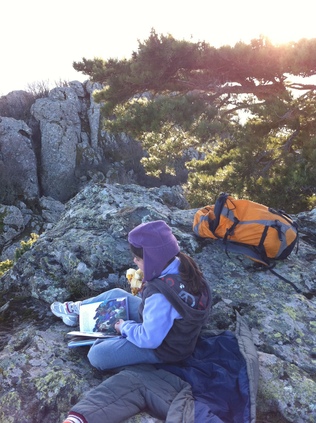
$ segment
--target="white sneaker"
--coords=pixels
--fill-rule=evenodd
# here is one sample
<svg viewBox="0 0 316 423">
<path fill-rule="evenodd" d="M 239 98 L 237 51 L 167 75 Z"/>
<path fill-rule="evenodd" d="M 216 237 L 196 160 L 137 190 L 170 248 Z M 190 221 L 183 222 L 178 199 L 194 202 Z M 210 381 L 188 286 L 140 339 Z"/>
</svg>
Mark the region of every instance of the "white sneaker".
<svg viewBox="0 0 316 423">
<path fill-rule="evenodd" d="M 50 307 L 53 314 L 58 317 L 62 318 L 62 319 L 64 323 L 65 324 L 69 326 L 77 326 L 78 324 L 79 310 L 81 301 L 75 302 L 69 301 L 71 302 L 60 303 L 62 302 L 54 302 Z"/>
</svg>

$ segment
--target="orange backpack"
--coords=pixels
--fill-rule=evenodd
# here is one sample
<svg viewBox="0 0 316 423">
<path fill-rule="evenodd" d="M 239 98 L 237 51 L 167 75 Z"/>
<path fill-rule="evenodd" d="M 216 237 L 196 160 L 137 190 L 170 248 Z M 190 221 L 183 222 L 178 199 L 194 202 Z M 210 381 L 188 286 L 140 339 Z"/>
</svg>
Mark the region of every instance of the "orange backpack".
<svg viewBox="0 0 316 423">
<path fill-rule="evenodd" d="M 222 193 L 216 201 L 214 205 L 205 207 L 197 211 L 194 217 L 193 228 L 194 233 L 200 237 L 221 240 L 227 251 L 244 254 L 253 260 L 266 266 L 270 266 L 273 260 L 282 260 L 289 256 L 298 241 L 298 224 L 288 215 L 282 211 L 277 211 L 264 205 L 247 200 L 241 199 L 235 199 L 226 193 Z"/>
</svg>

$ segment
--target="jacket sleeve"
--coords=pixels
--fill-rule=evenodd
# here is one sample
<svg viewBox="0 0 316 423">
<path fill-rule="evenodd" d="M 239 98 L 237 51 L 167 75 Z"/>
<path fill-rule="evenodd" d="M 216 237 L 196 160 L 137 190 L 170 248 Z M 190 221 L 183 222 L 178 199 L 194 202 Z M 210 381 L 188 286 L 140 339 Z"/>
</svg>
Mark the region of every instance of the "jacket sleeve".
<svg viewBox="0 0 316 423">
<path fill-rule="evenodd" d="M 157 369 L 151 365 L 137 365 L 123 370 L 117 374 L 108 378 L 95 388 L 90 391 L 73 407 L 71 411 L 83 416 L 88 423 L 103 423 L 109 421 L 112 423 L 119 423 L 146 409 L 153 416 L 169 423 L 192 423 L 192 416 L 194 416 L 194 401 L 190 385 L 178 377 L 162 369 Z"/>
<path fill-rule="evenodd" d="M 182 318 L 179 314 L 163 294 L 157 293 L 146 298 L 143 313 L 143 323 L 138 323 L 131 321 L 125 321 L 121 327 L 121 333 L 126 336 L 129 341 L 141 348 L 146 348 L 155 349 L 161 344 L 172 326 L 175 319 Z"/>
</svg>

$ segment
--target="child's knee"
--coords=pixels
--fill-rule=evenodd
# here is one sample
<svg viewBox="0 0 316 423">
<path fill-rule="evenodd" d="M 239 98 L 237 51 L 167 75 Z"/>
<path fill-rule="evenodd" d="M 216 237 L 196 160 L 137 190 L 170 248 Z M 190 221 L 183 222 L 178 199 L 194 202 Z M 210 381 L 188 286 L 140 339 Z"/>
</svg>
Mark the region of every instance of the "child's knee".
<svg viewBox="0 0 316 423">
<path fill-rule="evenodd" d="M 97 348 L 95 348 L 92 346 L 89 351 L 87 357 L 91 365 L 99 370 L 104 370 L 104 368 L 105 367 L 101 366 L 100 359 L 100 354 L 97 350 Z"/>
<path fill-rule="evenodd" d="M 121 288 L 113 288 L 112 290 L 111 288 L 111 293 L 112 293 L 114 297 L 122 297 L 126 296 L 127 292 Z"/>
</svg>

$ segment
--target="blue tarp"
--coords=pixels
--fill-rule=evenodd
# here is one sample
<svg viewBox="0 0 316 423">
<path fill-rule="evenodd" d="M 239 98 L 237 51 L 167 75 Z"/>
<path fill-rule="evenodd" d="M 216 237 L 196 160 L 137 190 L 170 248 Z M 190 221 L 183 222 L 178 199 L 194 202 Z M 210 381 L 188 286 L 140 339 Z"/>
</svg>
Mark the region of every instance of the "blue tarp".
<svg viewBox="0 0 316 423">
<path fill-rule="evenodd" d="M 195 423 L 250 423 L 251 419 L 250 414 L 250 397 L 249 382 L 246 362 L 240 351 L 237 339 L 233 333 L 229 331 L 225 331 L 217 335 L 205 333 L 199 339 L 195 350 L 193 356 L 176 365 L 172 364 L 165 364 L 157 366 L 177 375 L 191 385 L 195 401 Z"/>
</svg>

